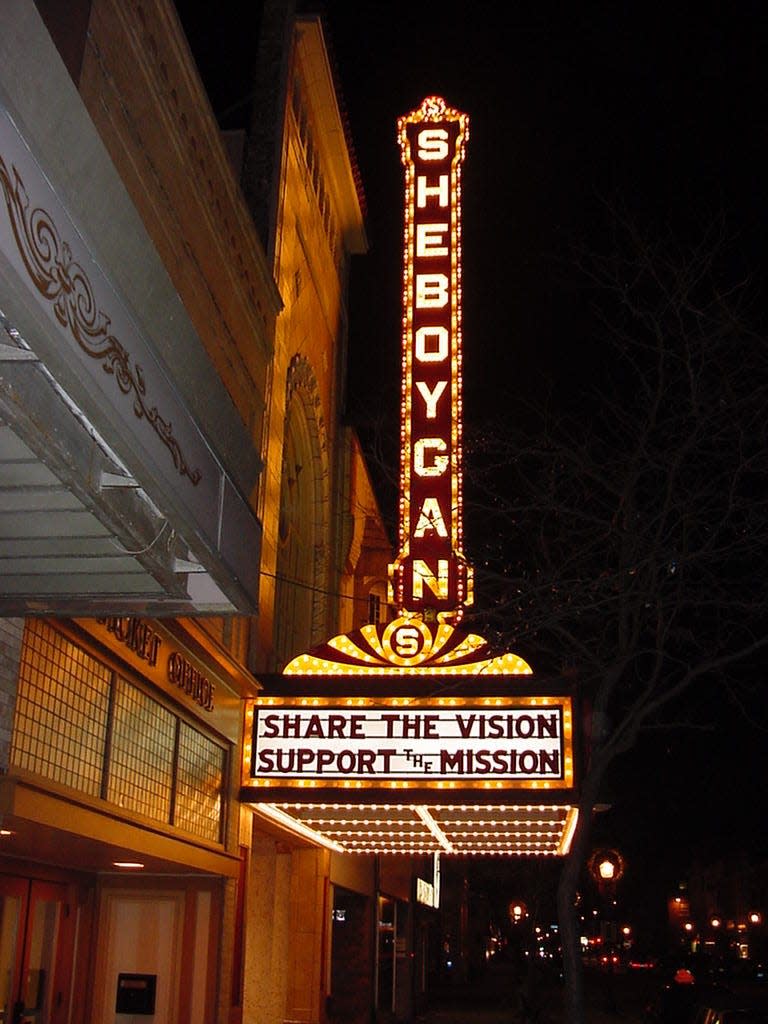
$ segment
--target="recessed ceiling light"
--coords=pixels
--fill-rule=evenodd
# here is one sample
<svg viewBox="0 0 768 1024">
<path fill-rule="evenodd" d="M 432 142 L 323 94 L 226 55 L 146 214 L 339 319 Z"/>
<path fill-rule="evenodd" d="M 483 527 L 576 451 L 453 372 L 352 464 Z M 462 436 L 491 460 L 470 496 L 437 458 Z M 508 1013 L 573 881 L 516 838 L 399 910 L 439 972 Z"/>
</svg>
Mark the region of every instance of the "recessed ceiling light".
<svg viewBox="0 0 768 1024">
<path fill-rule="evenodd" d="M 123 861 L 113 862 L 113 866 L 120 869 L 133 870 L 143 869 L 145 865 L 141 862 Z"/>
</svg>

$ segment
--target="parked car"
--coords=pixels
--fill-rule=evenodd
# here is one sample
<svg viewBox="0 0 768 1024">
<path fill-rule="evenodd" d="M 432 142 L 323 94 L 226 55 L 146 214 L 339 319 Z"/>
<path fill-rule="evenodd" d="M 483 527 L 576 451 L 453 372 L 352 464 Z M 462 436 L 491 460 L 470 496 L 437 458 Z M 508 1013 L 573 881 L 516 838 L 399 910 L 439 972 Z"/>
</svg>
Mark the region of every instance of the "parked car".
<svg viewBox="0 0 768 1024">
<path fill-rule="evenodd" d="M 749 998 L 734 996 L 726 998 L 708 1001 L 711 1005 L 700 1005 L 694 1018 L 694 1024 L 768 1024 L 768 1005 L 755 1005 Z"/>
<path fill-rule="evenodd" d="M 673 981 L 665 985 L 651 1004 L 647 1007 L 645 1019 L 651 1024 L 699 1024 L 698 1015 L 700 1008 L 719 1005 L 728 998 L 729 993 L 718 986 L 705 983 L 699 984 L 694 980 L 686 982 Z"/>
</svg>

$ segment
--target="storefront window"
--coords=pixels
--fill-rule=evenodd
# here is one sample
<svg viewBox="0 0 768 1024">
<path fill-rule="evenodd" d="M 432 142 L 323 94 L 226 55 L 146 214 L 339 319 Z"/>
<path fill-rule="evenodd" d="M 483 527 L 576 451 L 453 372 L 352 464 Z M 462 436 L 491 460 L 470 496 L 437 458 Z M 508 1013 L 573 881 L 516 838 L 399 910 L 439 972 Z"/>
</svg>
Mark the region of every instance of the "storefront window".
<svg viewBox="0 0 768 1024">
<path fill-rule="evenodd" d="M 101 796 L 104 751 L 106 742 L 112 674 L 108 668 L 42 622 L 30 619 L 26 625 L 15 717 L 11 764 L 94 797 Z"/>
<path fill-rule="evenodd" d="M 176 800 L 174 821 L 178 828 L 216 841 L 219 837 L 222 803 L 223 751 L 219 746 L 185 723 L 180 722 L 176 780 Z"/>
<path fill-rule="evenodd" d="M 19 679 L 10 764 L 92 796 L 214 842 L 222 842 L 223 784 L 226 775 L 227 749 L 219 744 L 43 621 L 29 619 L 26 624 Z"/>
<path fill-rule="evenodd" d="M 160 821 L 170 821 L 173 778 L 176 717 L 156 701 L 118 677 L 114 689 L 114 709 L 109 761 L 107 801 Z"/>
</svg>

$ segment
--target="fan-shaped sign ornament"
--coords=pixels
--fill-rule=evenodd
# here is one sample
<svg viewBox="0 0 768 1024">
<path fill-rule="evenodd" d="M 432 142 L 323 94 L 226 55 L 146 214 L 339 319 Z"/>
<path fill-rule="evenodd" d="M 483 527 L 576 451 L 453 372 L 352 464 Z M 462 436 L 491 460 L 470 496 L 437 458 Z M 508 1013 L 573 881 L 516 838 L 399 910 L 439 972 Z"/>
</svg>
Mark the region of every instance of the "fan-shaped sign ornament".
<svg viewBox="0 0 768 1024">
<path fill-rule="evenodd" d="M 388 624 L 368 625 L 359 630 L 337 636 L 310 651 L 295 658 L 285 667 L 283 675 L 317 675 L 332 676 L 341 675 L 402 676 L 404 671 L 413 670 L 422 675 L 531 675 L 531 668 L 522 658 L 510 653 L 495 655 L 490 652 L 488 642 L 481 636 L 458 629 L 446 623 L 427 623 L 417 616 L 399 617 Z"/>
</svg>

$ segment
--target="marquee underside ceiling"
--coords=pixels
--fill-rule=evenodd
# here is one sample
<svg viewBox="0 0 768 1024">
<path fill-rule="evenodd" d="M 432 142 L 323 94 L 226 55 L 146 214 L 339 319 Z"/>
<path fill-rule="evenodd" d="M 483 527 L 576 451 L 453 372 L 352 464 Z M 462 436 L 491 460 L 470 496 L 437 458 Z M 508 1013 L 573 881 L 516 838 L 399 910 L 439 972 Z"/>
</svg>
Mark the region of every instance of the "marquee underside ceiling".
<svg viewBox="0 0 768 1024">
<path fill-rule="evenodd" d="M 437 853 L 448 855 L 556 856 L 567 854 L 577 817 L 577 809 L 569 804 L 412 804 L 260 803 L 253 806 L 254 813 L 311 841 L 345 853 L 419 855 Z"/>
</svg>

